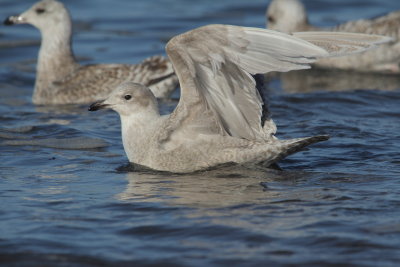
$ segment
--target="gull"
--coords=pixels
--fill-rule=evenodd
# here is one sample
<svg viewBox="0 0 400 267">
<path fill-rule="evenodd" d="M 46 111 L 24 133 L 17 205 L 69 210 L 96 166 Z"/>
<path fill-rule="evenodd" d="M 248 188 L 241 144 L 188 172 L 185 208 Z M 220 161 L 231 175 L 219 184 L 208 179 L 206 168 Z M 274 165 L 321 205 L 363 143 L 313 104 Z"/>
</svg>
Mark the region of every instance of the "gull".
<svg viewBox="0 0 400 267">
<path fill-rule="evenodd" d="M 72 33 L 72 25 L 69 13 L 63 4 L 54 0 L 45 0 L 35 3 L 31 8 L 19 15 L 9 17 L 4 21 L 4 25 L 22 24 L 29 23 L 41 31 L 42 40 L 38 57 L 36 81 L 32 99 L 34 104 L 72 104 L 89 103 L 105 97 L 119 84 L 124 81 L 139 82 L 150 87 L 156 97 L 162 98 L 168 96 L 177 86 L 177 79 L 170 61 L 162 56 L 154 56 L 146 59 L 138 64 L 105 64 L 81 65 L 76 61 L 71 47 Z"/>
<path fill-rule="evenodd" d="M 253 75 L 275 71 L 285 72 L 290 70 L 305 69 L 318 58 L 362 51 L 383 42 L 387 42 L 390 38 L 373 35 L 342 33 L 298 33 L 293 36 L 271 30 L 227 25 L 207 25 L 174 37 L 166 44 L 166 50 L 179 79 L 181 90 L 180 100 L 172 114 L 161 116 L 157 106 L 157 100 L 147 87 L 138 83 L 127 82 L 120 85 L 104 100 L 93 103 L 88 110 L 93 111 L 106 108 L 113 109 L 120 114 L 123 146 L 130 162 L 154 170 L 181 173 L 194 172 L 229 163 L 244 165 L 257 165 L 270 166 L 286 156 L 296 152 L 311 144 L 328 139 L 326 135 L 280 140 L 275 137 L 276 127 L 269 114 L 267 104 L 262 98 Z"/>
<path fill-rule="evenodd" d="M 354 21 L 350 21 L 331 28 L 323 29 L 317 27 L 309 24 L 305 7 L 299 0 L 273 0 L 266 11 L 267 27 L 272 30 L 276 30 L 287 33 L 303 31 L 318 31 L 349 32 L 384 35 L 392 37 L 393 41 L 378 48 L 356 56 L 349 56 L 337 58 L 329 58 L 321 60 L 315 63 L 316 67 L 343 69 L 367 72 L 400 73 L 400 68 L 400 11 L 395 11 L 373 19 L 362 19 Z"/>
</svg>

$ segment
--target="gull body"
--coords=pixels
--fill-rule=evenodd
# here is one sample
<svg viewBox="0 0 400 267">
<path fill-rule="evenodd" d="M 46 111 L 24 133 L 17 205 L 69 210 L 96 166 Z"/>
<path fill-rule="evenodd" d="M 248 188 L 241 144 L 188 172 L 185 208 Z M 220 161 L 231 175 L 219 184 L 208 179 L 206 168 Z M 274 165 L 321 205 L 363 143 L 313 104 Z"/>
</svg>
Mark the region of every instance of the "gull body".
<svg viewBox="0 0 400 267">
<path fill-rule="evenodd" d="M 296 152 L 310 144 L 329 139 L 326 135 L 280 140 L 275 137 L 276 127 L 269 115 L 267 104 L 262 98 L 253 75 L 274 71 L 285 71 L 310 68 L 308 64 L 314 62 L 316 58 L 364 50 L 372 47 L 376 44 L 387 41 L 386 37 L 343 33 L 331 36 L 331 33 L 301 34 L 297 37 L 269 30 L 226 25 L 208 25 L 177 36 L 170 40 L 166 48 L 167 53 L 175 68 L 181 87 L 181 96 L 178 105 L 171 114 L 161 116 L 158 110 L 156 98 L 146 86 L 131 82 L 123 83 L 104 100 L 92 104 L 88 110 L 94 111 L 105 108 L 110 108 L 118 112 L 121 118 L 123 146 L 130 162 L 161 171 L 180 173 L 197 171 L 227 163 L 247 165 L 261 164 L 269 166 L 288 155 Z"/>
<path fill-rule="evenodd" d="M 32 99 L 35 104 L 57 104 L 88 103 L 105 97 L 119 84 L 124 81 L 139 82 L 148 86 L 158 98 L 167 97 L 177 86 L 177 78 L 174 73 L 172 65 L 169 60 L 161 56 L 156 56 L 146 59 L 138 64 L 106 64 L 80 65 L 75 59 L 71 45 L 72 37 L 72 24 L 69 12 L 63 4 L 55 0 L 45 0 L 35 3 L 31 8 L 19 15 L 8 17 L 3 23 L 8 25 L 29 23 L 40 30 L 42 39 L 38 57 L 36 81 Z"/>
<path fill-rule="evenodd" d="M 310 24 L 308 18 L 306 10 L 301 1 L 297 0 L 272 0 L 266 11 L 267 25 L 268 29 L 289 33 L 305 31 L 323 31 L 359 33 L 383 35 L 392 37 L 392 42 L 383 45 L 376 49 L 368 51 L 360 55 L 353 55 L 337 58 L 328 58 L 320 60 L 313 65 L 318 67 L 344 69 L 367 72 L 400 73 L 400 11 L 396 11 L 371 19 L 362 19 L 348 22 L 329 28 L 320 28 Z"/>
</svg>

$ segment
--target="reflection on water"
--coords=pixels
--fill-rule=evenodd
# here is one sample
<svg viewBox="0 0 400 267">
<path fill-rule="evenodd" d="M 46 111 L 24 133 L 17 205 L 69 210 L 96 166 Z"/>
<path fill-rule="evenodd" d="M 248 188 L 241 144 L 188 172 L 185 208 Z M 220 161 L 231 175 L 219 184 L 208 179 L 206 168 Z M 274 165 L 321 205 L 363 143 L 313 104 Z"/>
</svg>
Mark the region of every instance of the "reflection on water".
<svg viewBox="0 0 400 267">
<path fill-rule="evenodd" d="M 285 73 L 275 74 L 273 75 L 280 77 L 282 89 L 285 93 L 306 93 L 318 91 L 343 91 L 359 89 L 382 90 L 395 90 L 400 88 L 400 75 L 390 74 L 365 73 L 359 72 L 335 70 L 311 69 L 306 70 L 294 71 Z"/>
<path fill-rule="evenodd" d="M 127 184 L 124 190 L 116 195 L 117 200 L 132 202 L 164 202 L 171 206 L 185 206 L 195 208 L 215 208 L 232 207 L 238 205 L 263 205 L 266 209 L 268 204 L 284 204 L 286 209 L 292 203 L 300 203 L 306 201 L 315 201 L 340 199 L 346 195 L 346 190 L 342 192 L 334 188 L 345 182 L 352 184 L 375 181 L 380 179 L 374 176 L 369 177 L 353 175 L 351 177 L 346 174 L 334 173 L 329 174 L 300 171 L 282 171 L 265 168 L 249 168 L 238 165 L 233 165 L 208 171 L 185 174 L 174 174 L 150 171 L 136 171 L 126 173 Z M 310 188 L 304 187 L 305 183 L 312 186 L 315 180 L 324 181 L 320 184 Z"/>
<path fill-rule="evenodd" d="M 117 195 L 117 198 L 124 201 L 133 200 L 149 201 L 151 202 L 163 200 L 172 205 L 182 205 L 194 207 L 219 207 L 230 206 L 240 204 L 253 204 L 276 195 L 278 193 L 266 189 L 268 181 L 275 179 L 282 179 L 285 177 L 278 171 L 267 169 L 254 170 L 237 166 L 233 166 L 214 170 L 184 175 L 179 175 L 163 174 L 147 172 L 131 172 L 127 174 L 128 185 L 125 191 Z M 286 176 L 285 179 L 293 179 Z"/>
</svg>

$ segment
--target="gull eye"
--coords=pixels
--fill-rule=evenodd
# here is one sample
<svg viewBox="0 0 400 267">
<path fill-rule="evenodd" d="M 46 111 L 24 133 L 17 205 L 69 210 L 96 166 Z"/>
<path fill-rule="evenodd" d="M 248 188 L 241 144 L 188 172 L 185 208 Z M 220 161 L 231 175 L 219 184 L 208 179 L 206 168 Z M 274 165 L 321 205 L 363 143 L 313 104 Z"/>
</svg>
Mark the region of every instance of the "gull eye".
<svg viewBox="0 0 400 267">
<path fill-rule="evenodd" d="M 123 97 L 127 100 L 130 100 L 132 98 L 131 95 L 126 95 Z"/>
<path fill-rule="evenodd" d="M 45 9 L 43 8 L 39 8 L 35 9 L 35 11 L 37 14 L 41 14 L 45 12 Z"/>
<path fill-rule="evenodd" d="M 268 22 L 270 23 L 274 23 L 275 21 L 275 19 L 271 16 L 268 17 Z"/>
</svg>

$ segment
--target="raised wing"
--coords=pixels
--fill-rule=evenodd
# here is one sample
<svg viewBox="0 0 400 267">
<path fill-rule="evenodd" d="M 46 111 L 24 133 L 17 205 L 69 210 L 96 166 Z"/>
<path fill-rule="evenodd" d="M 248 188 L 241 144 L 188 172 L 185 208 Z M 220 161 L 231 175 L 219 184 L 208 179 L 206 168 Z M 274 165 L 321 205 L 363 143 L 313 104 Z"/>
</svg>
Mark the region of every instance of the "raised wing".
<svg viewBox="0 0 400 267">
<path fill-rule="evenodd" d="M 251 140 L 260 140 L 268 138 L 263 129 L 261 122 L 262 109 L 263 103 L 255 87 L 255 82 L 250 74 L 263 73 L 274 71 L 286 72 L 292 70 L 309 68 L 308 64 L 313 62 L 319 57 L 325 57 L 330 55 L 328 51 L 302 39 L 279 32 L 263 29 L 224 25 L 210 25 L 196 29 L 175 37 L 167 44 L 166 50 L 173 64 L 181 85 L 181 99 L 170 120 L 169 130 L 171 132 L 180 129 L 177 122 L 187 119 L 195 123 L 202 111 L 213 114 L 211 123 L 217 123 L 220 133 Z M 346 53 L 342 49 L 340 53 Z M 334 51 L 336 55 L 338 51 Z"/>
</svg>

